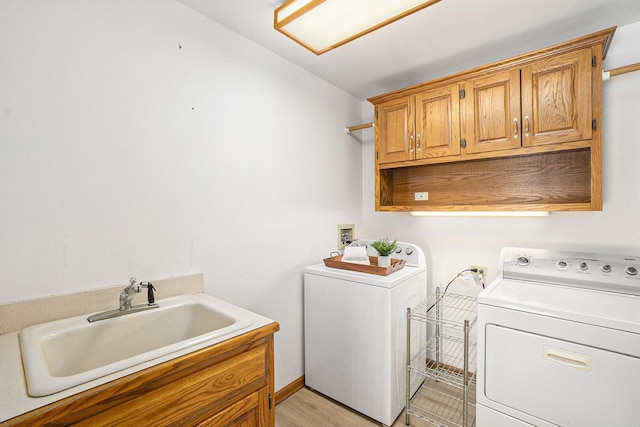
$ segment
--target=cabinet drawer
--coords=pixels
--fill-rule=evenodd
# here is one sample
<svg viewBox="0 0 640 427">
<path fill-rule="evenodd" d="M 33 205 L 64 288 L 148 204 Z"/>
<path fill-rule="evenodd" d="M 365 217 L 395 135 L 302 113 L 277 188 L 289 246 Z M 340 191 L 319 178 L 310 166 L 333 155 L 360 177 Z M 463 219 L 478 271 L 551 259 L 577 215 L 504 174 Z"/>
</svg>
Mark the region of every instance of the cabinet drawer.
<svg viewBox="0 0 640 427">
<path fill-rule="evenodd" d="M 268 372 L 266 346 L 259 346 L 229 358 L 221 362 L 158 388 L 154 388 L 134 399 L 126 405 L 113 408 L 84 421 L 80 425 L 92 426 L 99 425 L 151 425 L 158 426 L 190 421 L 194 423 L 207 418 L 234 400 L 249 392 L 266 386 Z"/>
</svg>

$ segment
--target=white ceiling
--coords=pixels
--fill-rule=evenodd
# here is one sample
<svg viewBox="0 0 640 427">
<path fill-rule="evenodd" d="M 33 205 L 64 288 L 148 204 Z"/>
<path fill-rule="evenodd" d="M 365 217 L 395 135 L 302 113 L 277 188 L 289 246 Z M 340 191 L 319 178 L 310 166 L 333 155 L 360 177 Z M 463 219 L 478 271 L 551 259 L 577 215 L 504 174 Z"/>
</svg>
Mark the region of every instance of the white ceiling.
<svg viewBox="0 0 640 427">
<path fill-rule="evenodd" d="M 185 5 L 283 57 L 360 99 L 364 99 L 421 82 L 540 48 L 614 26 L 620 27 L 640 21 L 640 0 L 442 0 L 434 5 L 320 56 L 313 54 L 273 29 L 273 12 L 285 0 L 177 0 Z"/>
</svg>

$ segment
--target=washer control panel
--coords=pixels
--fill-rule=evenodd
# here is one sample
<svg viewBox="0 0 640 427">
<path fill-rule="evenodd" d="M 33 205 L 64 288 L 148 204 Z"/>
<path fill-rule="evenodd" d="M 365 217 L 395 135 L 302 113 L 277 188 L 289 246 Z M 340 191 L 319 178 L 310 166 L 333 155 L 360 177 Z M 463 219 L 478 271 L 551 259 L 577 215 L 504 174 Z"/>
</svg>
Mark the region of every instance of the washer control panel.
<svg viewBox="0 0 640 427">
<path fill-rule="evenodd" d="M 640 295 L 640 256 L 629 256 L 580 252 L 559 251 L 536 249 L 506 247 L 502 250 L 500 262 L 500 277 L 512 279 L 523 280 L 559 285 L 593 289 L 603 291 Z"/>
<path fill-rule="evenodd" d="M 412 265 L 417 266 L 425 264 L 424 255 L 422 249 L 413 244 L 404 242 L 397 242 L 397 247 L 395 251 L 391 256 L 393 258 L 406 260 L 406 265 Z M 349 246 L 362 246 L 366 247 L 368 256 L 378 256 L 377 251 L 370 245 L 376 240 L 363 240 L 365 239 L 352 242 Z"/>
</svg>

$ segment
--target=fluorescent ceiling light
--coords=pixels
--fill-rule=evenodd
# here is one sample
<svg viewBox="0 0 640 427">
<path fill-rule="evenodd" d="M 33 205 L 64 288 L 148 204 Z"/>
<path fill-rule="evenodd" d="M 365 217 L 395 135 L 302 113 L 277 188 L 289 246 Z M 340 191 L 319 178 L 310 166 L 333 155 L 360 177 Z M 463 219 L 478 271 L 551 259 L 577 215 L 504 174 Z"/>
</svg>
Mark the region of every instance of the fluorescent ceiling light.
<svg viewBox="0 0 640 427">
<path fill-rule="evenodd" d="M 440 1 L 440 0 L 289 0 L 274 11 L 274 28 L 306 48 L 319 55 L 406 16 Z"/>
<path fill-rule="evenodd" d="M 437 211 L 414 211 L 409 213 L 413 216 L 432 216 L 430 217 L 439 216 L 470 216 L 499 217 L 540 217 L 549 216 L 549 212 L 539 211 L 498 211 L 494 212 L 490 211 L 457 211 L 453 212 Z"/>
</svg>

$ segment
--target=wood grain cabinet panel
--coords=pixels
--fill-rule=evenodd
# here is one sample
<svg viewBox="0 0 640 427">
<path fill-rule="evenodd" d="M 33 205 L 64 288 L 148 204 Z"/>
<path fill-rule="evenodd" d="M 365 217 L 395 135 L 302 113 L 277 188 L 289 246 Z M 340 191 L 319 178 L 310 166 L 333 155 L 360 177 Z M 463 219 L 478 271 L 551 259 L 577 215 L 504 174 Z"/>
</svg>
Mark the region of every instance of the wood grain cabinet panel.
<svg viewBox="0 0 640 427">
<path fill-rule="evenodd" d="M 523 145 L 530 146 L 588 140 L 592 139 L 592 49 L 587 48 L 537 61 L 522 69 L 522 95 Z"/>
<path fill-rule="evenodd" d="M 397 99 L 376 106 L 376 114 L 375 127 L 379 150 L 377 151 L 378 163 L 385 163 L 412 160 L 414 157 L 414 123 L 412 111 L 413 111 L 413 97 Z"/>
<path fill-rule="evenodd" d="M 460 155 L 460 99 L 459 85 L 453 84 L 439 88 L 422 92 L 415 96 L 416 112 L 416 159 L 431 158 Z"/>
<path fill-rule="evenodd" d="M 266 409 L 262 403 L 266 398 L 266 389 L 253 393 L 210 418 L 199 424 L 197 426 L 218 427 L 258 427 L 267 425 Z"/>
<path fill-rule="evenodd" d="M 517 148 L 521 147 L 520 116 L 520 69 L 514 69 L 485 77 L 471 80 L 466 84 L 464 101 L 466 122 L 464 138 L 466 142 L 465 153 L 475 153 Z"/>
</svg>

